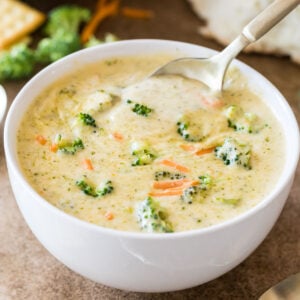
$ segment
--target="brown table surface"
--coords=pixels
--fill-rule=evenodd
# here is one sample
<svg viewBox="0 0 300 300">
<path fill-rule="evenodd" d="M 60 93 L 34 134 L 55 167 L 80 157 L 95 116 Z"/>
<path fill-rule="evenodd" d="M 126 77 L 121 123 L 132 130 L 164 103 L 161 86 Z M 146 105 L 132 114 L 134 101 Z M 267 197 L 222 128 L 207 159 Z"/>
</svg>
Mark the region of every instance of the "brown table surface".
<svg viewBox="0 0 300 300">
<path fill-rule="evenodd" d="M 3 130 L 3 124 L 1 127 L 0 162 L 0 299 L 124 299 L 257 299 L 261 293 L 274 284 L 289 275 L 300 271 L 300 203 L 299 198 L 300 168 L 298 167 L 294 185 L 281 216 L 271 232 L 255 252 L 236 268 L 219 278 L 195 288 L 177 292 L 157 294 L 145 294 L 118 290 L 95 283 L 80 276 L 71 271 L 59 262 L 43 248 L 33 235 L 25 223 L 16 205 L 8 179 L 2 142 Z M 212 41 L 203 38 L 196 32 L 200 22 L 185 0 L 153 0 L 149 1 L 129 0 L 123 0 L 123 4 L 154 9 L 156 16 L 151 20 L 139 20 L 127 19 L 123 17 L 113 18 L 104 22 L 96 33 L 100 37 L 107 31 L 115 33 L 122 39 L 143 38 L 155 38 L 179 40 L 199 44 L 220 50 L 221 46 Z M 261 55 L 248 55 L 242 54 L 239 58 L 259 71 L 278 87 L 288 100 L 294 111 L 299 122 L 300 119 L 300 66 L 290 62 L 288 58 L 280 58 Z M 4 83 L 8 95 L 9 105 L 14 98 L 26 81 Z M 45 11 L 63 1 L 44 1 L 30 0 L 32 4 Z M 73 1 L 93 8 L 93 1 Z"/>
</svg>

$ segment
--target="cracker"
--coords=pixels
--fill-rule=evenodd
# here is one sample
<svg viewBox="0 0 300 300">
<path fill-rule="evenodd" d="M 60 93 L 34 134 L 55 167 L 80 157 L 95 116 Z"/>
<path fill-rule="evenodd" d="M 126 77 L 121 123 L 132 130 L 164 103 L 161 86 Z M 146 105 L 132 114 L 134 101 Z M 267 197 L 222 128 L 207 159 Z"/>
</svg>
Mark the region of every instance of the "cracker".
<svg viewBox="0 0 300 300">
<path fill-rule="evenodd" d="M 0 0 L 0 50 L 7 47 L 36 29 L 42 24 L 45 19 L 45 15 L 37 10 L 32 8 L 29 6 L 16 0 Z"/>
</svg>

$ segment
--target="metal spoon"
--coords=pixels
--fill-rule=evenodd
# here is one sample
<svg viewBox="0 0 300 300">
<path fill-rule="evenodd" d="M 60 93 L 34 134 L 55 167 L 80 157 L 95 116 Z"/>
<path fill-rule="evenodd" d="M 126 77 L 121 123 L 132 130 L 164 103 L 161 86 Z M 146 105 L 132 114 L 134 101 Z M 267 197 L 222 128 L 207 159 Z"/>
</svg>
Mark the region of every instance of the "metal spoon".
<svg viewBox="0 0 300 300">
<path fill-rule="evenodd" d="M 242 33 L 221 52 L 209 58 L 182 58 L 174 60 L 161 67 L 150 76 L 153 76 L 167 74 L 176 74 L 201 81 L 205 84 L 214 92 L 220 92 L 222 89 L 224 76 L 230 63 L 240 52 L 243 49 L 249 44 L 258 40 L 299 4 L 300 4 L 300 0 L 276 0 L 264 10 L 247 25 L 243 29 Z"/>
</svg>

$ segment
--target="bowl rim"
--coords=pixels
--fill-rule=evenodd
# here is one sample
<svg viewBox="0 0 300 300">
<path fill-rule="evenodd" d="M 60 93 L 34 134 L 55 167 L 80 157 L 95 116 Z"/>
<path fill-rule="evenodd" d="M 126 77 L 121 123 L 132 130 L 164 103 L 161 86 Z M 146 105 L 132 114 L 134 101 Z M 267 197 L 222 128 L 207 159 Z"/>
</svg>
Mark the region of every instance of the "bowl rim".
<svg viewBox="0 0 300 300">
<path fill-rule="evenodd" d="M 6 111 L 7 103 L 7 95 L 5 90 L 3 86 L 1 84 L 0 87 L 0 125 L 2 122 Z"/>
<path fill-rule="evenodd" d="M 12 104 L 8 112 L 4 128 L 4 145 L 7 165 L 11 167 L 23 186 L 27 188 L 32 197 L 52 213 L 73 223 L 76 225 L 98 233 L 116 236 L 120 238 L 143 239 L 168 240 L 208 234 L 234 226 L 244 220 L 249 218 L 270 204 L 282 191 L 289 183 L 293 179 L 299 158 L 300 148 L 300 141 L 299 128 L 294 114 L 286 99 L 272 83 L 260 73 L 251 67 L 242 62 L 235 59 L 233 63 L 247 72 L 246 77 L 248 78 L 257 77 L 264 82 L 263 86 L 268 86 L 280 101 L 282 105 L 289 117 L 295 132 L 296 141 L 295 142 L 294 156 L 285 158 L 289 162 L 291 166 L 283 180 L 279 181 L 272 191 L 257 204 L 253 207 L 232 218 L 211 226 L 168 234 L 164 233 L 151 233 L 127 231 L 109 228 L 93 224 L 66 213 L 50 203 L 36 192 L 26 179 L 20 167 L 12 145 L 12 140 L 9 133 L 11 128 L 10 123 L 14 122 L 13 116 L 22 97 L 24 92 L 32 86 L 42 76 L 49 74 L 59 66 L 64 64 L 69 61 L 76 60 L 82 55 L 86 55 L 98 51 L 108 51 L 112 48 L 137 45 L 144 46 L 147 44 L 154 44 L 171 48 L 171 46 L 180 47 L 197 47 L 201 51 L 213 54 L 218 52 L 214 50 L 200 45 L 173 40 L 157 39 L 132 39 L 130 40 L 124 40 L 96 46 L 78 51 L 63 58 L 58 61 L 51 64 L 43 69 L 28 81 L 18 94 Z M 49 81 L 48 87 L 58 79 L 58 78 Z M 26 109 L 33 101 L 29 100 Z M 129 56 L 134 54 L 125 53 L 124 56 Z M 82 65 L 72 70 L 80 69 Z M 66 73 L 59 78 L 60 78 L 70 73 Z M 101 61 L 101 58 L 96 60 Z"/>
</svg>

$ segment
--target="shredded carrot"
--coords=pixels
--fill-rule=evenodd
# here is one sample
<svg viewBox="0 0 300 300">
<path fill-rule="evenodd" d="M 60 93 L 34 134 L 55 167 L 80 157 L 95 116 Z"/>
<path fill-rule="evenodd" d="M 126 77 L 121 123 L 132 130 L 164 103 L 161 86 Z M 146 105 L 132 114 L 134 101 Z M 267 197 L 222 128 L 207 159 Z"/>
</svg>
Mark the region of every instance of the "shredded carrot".
<svg viewBox="0 0 300 300">
<path fill-rule="evenodd" d="M 122 141 L 124 139 L 123 135 L 117 132 L 113 132 L 112 135 L 113 138 L 118 141 Z"/>
<path fill-rule="evenodd" d="M 178 171 L 185 172 L 183 173 L 189 172 L 189 169 L 186 167 L 175 162 L 168 159 L 163 159 L 165 160 L 160 161 L 160 163 L 166 166 L 172 167 L 178 170 Z"/>
<path fill-rule="evenodd" d="M 123 7 L 121 12 L 122 14 L 123 15 L 130 18 L 141 19 L 149 19 L 154 17 L 154 12 L 151 10 L 134 8 L 130 7 Z"/>
<path fill-rule="evenodd" d="M 200 156 L 206 154 L 212 153 L 214 151 L 215 147 L 211 147 L 202 149 L 197 149 L 195 146 L 186 144 L 184 144 L 180 145 L 180 146 L 183 150 L 192 152 L 197 155 Z"/>
<path fill-rule="evenodd" d="M 181 180 L 165 181 L 154 182 L 152 187 L 157 190 L 152 191 L 147 195 L 155 197 L 171 196 L 175 196 L 182 195 L 183 191 L 187 188 L 191 186 L 195 186 L 195 185 L 199 184 L 199 182 L 194 180 L 184 179 L 179 179 Z"/>
<path fill-rule="evenodd" d="M 35 139 L 36 139 L 37 142 L 41 145 L 45 145 L 47 141 L 42 135 L 37 135 Z"/>
<path fill-rule="evenodd" d="M 204 103 L 207 107 L 218 108 L 222 107 L 224 104 L 222 100 L 218 98 L 215 98 L 209 99 L 205 97 L 200 98 L 202 99 L 203 105 Z"/>
<path fill-rule="evenodd" d="M 195 146 L 187 144 L 182 144 L 181 143 L 180 148 L 186 151 L 190 151 L 193 152 L 197 150 L 195 147 Z"/>
<path fill-rule="evenodd" d="M 113 220 L 114 218 L 114 214 L 113 213 L 108 211 L 109 212 L 104 213 L 106 214 L 104 215 L 107 220 Z"/>
<path fill-rule="evenodd" d="M 180 188 L 172 188 L 174 189 L 169 189 L 157 191 L 152 191 L 147 195 L 154 197 L 172 196 L 174 196 L 182 195 L 184 189 Z"/>
<path fill-rule="evenodd" d="M 50 146 L 50 151 L 53 152 L 57 152 L 58 148 L 58 145 L 56 143 L 52 143 Z"/>
<path fill-rule="evenodd" d="M 113 15 L 117 14 L 119 8 L 120 0 L 113 0 L 108 2 L 104 0 L 98 0 L 95 13 L 94 14 L 90 20 L 86 25 L 83 30 L 81 34 L 81 39 L 82 43 L 83 43 L 87 42 L 94 33 L 99 24 L 106 18 Z"/>
<path fill-rule="evenodd" d="M 153 182 L 153 183 L 152 187 L 155 189 L 167 189 L 181 187 L 185 187 L 183 188 L 190 186 L 195 185 L 199 183 L 198 181 L 193 181 L 189 179 L 187 179 L 183 178 L 185 179 L 176 180 L 158 181 Z"/>
<path fill-rule="evenodd" d="M 196 151 L 195 154 L 200 156 L 201 155 L 212 153 L 214 151 L 215 147 L 209 147 L 211 148 L 201 149 Z"/>
<path fill-rule="evenodd" d="M 83 160 L 83 164 L 86 169 L 89 170 L 94 170 L 92 163 L 90 159 L 87 158 Z"/>
</svg>

